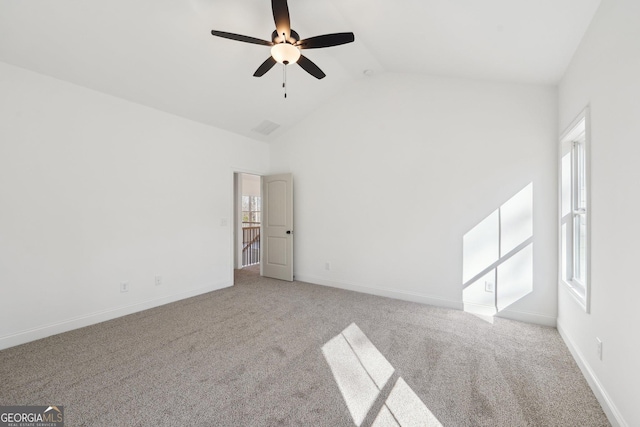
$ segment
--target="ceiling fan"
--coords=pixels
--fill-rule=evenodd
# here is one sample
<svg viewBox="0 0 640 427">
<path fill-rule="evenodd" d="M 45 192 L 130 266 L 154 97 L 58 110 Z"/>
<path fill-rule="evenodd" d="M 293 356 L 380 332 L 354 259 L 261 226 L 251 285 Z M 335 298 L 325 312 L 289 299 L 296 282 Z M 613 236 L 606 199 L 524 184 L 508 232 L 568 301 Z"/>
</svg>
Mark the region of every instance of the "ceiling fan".
<svg viewBox="0 0 640 427">
<path fill-rule="evenodd" d="M 307 72 L 318 79 L 323 79 L 326 75 L 316 64 L 300 53 L 300 49 L 310 49 L 331 47 L 353 42 L 355 38 L 353 32 L 336 33 L 317 36 L 301 40 L 297 32 L 291 29 L 287 0 L 271 0 L 273 13 L 276 29 L 271 36 L 271 41 L 256 38 L 222 31 L 212 30 L 211 34 L 215 36 L 248 43 L 271 46 L 271 56 L 259 66 L 253 75 L 260 78 L 277 63 L 288 64 L 297 63 Z"/>
</svg>

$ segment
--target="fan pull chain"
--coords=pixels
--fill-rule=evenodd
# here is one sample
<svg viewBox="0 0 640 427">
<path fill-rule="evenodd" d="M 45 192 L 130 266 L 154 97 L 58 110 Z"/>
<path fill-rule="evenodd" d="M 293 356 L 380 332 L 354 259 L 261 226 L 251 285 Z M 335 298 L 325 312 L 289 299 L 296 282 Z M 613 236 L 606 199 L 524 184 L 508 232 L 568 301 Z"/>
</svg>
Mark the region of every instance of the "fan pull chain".
<svg viewBox="0 0 640 427">
<path fill-rule="evenodd" d="M 284 98 L 287 98 L 286 78 L 286 71 L 287 67 L 286 64 L 283 64 L 283 86 L 282 86 L 284 90 Z"/>
</svg>

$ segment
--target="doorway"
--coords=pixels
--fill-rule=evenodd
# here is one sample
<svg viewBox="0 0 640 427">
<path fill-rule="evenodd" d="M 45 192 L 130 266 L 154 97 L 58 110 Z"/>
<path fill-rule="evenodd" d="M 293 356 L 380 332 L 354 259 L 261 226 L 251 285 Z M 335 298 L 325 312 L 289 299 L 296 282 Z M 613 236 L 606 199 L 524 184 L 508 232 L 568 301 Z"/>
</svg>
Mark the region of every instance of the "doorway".
<svg viewBox="0 0 640 427">
<path fill-rule="evenodd" d="M 245 173 L 235 173 L 236 193 L 236 240 L 236 257 L 235 268 L 239 269 L 251 266 L 258 266 L 260 262 L 261 232 L 262 209 L 261 184 L 261 177 L 257 175 Z"/>
</svg>

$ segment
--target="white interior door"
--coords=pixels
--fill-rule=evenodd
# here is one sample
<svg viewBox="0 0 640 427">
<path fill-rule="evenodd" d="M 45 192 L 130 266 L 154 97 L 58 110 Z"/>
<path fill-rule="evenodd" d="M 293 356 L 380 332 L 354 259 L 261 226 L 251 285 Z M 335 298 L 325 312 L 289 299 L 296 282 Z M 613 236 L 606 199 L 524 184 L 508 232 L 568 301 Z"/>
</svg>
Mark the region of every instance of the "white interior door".
<svg viewBox="0 0 640 427">
<path fill-rule="evenodd" d="M 262 177 L 262 215 L 263 227 L 261 272 L 263 276 L 289 281 L 293 281 L 293 183 L 291 174 L 281 174 Z"/>
</svg>

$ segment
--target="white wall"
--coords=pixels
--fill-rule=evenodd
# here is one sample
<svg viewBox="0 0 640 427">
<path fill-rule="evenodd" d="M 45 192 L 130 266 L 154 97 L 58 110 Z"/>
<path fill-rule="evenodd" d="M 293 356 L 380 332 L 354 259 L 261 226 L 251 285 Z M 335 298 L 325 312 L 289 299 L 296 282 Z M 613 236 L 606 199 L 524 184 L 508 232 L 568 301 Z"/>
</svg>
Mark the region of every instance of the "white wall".
<svg viewBox="0 0 640 427">
<path fill-rule="evenodd" d="M 0 349 L 9 346 L 182 298 L 232 285 L 232 203 L 233 169 L 265 171 L 269 162 L 268 145 L 5 64 L 0 65 Z M 129 281 L 129 293 L 120 293 L 119 283 Z M 162 275 L 163 285 L 155 286 L 154 275 Z"/>
<path fill-rule="evenodd" d="M 529 183 L 534 185 L 534 291 L 510 307 L 502 315 L 555 326 L 557 293 L 556 282 L 556 183 L 557 95 L 555 87 L 492 83 L 455 79 L 386 73 L 356 83 L 350 91 L 320 109 L 271 146 L 272 172 L 292 171 L 294 177 L 295 277 L 300 280 L 462 309 L 462 236 Z"/>
<path fill-rule="evenodd" d="M 637 240 L 640 235 L 640 222 L 636 219 L 640 207 L 640 166 L 640 3 L 636 0 L 604 0 L 569 67 L 559 87 L 560 129 L 564 129 L 586 105 L 590 104 L 592 137 L 591 168 L 591 312 L 587 314 L 579 308 L 564 287 L 560 286 L 558 327 L 608 411 L 620 425 L 640 426 L 640 335 L 637 330 L 640 325 L 640 288 L 637 284 L 637 267 L 640 256 Z M 603 341 L 603 360 L 597 358 L 596 336 Z"/>
</svg>

